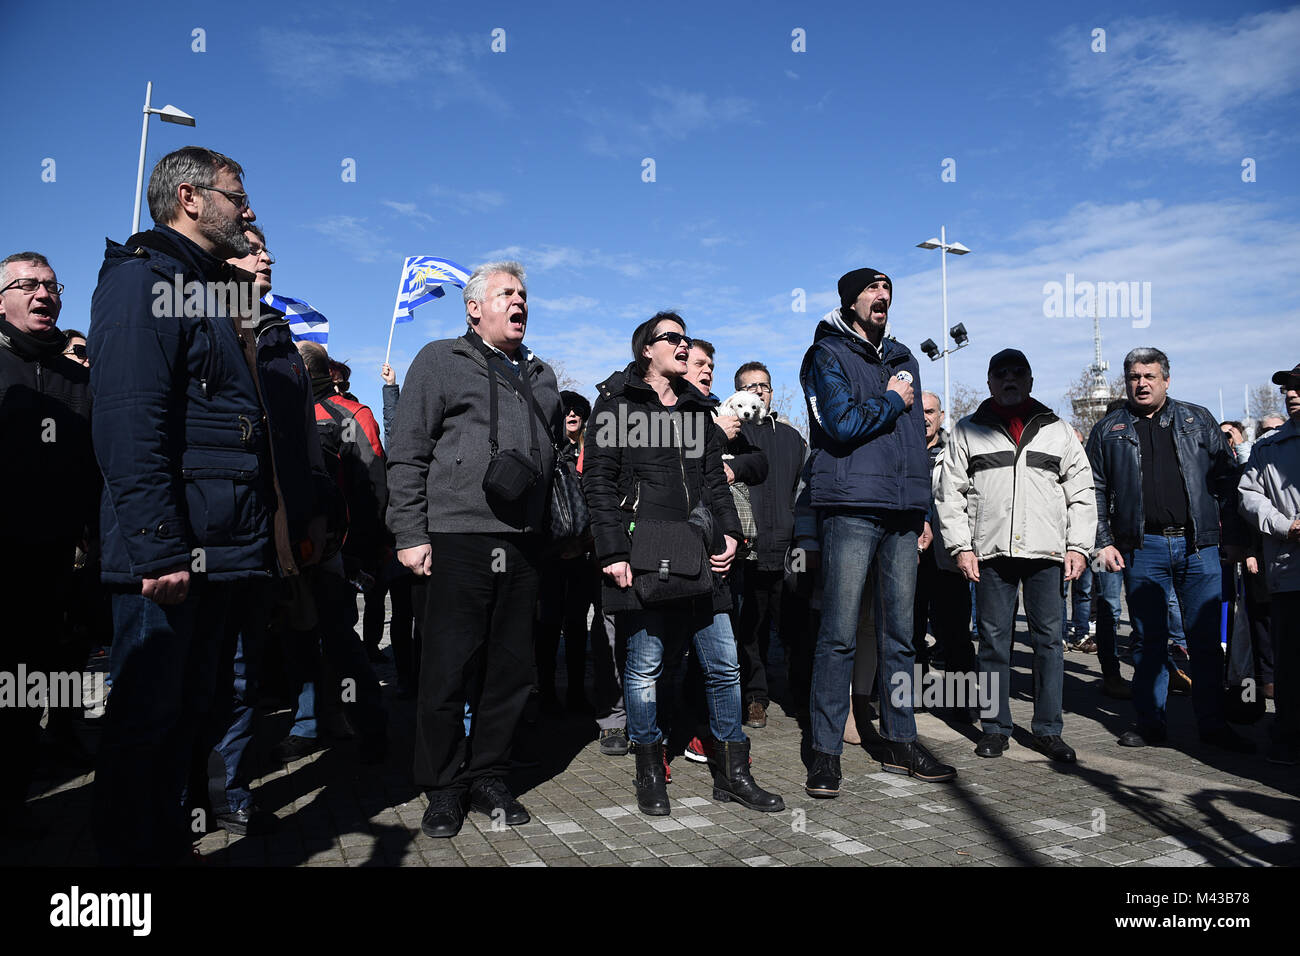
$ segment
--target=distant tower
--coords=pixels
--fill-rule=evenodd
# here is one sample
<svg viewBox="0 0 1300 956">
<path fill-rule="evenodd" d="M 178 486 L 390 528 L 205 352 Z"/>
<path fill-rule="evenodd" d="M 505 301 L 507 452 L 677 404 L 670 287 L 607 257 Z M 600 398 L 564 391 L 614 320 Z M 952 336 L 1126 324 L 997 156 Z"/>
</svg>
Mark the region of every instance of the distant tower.
<svg viewBox="0 0 1300 956">
<path fill-rule="evenodd" d="M 1084 397 L 1072 400 L 1076 417 L 1084 421 L 1096 421 L 1103 417 L 1107 406 L 1113 397 L 1106 376 L 1109 366 L 1102 356 L 1102 340 L 1099 320 L 1094 309 L 1093 321 L 1094 335 L 1094 362 L 1087 370 L 1091 377 L 1091 382 L 1087 393 Z"/>
</svg>

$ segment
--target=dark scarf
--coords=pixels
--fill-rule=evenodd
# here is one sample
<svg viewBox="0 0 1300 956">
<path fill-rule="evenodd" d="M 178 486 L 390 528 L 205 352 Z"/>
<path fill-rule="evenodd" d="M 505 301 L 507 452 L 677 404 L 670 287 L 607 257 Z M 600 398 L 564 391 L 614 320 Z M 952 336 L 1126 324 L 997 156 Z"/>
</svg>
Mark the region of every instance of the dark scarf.
<svg viewBox="0 0 1300 956">
<path fill-rule="evenodd" d="M 0 332 L 9 340 L 11 349 L 26 361 L 48 360 L 62 354 L 66 347 L 67 339 L 66 335 L 55 327 L 39 332 L 32 333 L 23 331 L 10 323 L 4 318 L 0 316 Z"/>
<path fill-rule="evenodd" d="M 311 376 L 311 383 L 314 401 L 318 403 L 327 398 L 338 395 L 333 379 L 327 374 L 323 376 Z"/>
</svg>

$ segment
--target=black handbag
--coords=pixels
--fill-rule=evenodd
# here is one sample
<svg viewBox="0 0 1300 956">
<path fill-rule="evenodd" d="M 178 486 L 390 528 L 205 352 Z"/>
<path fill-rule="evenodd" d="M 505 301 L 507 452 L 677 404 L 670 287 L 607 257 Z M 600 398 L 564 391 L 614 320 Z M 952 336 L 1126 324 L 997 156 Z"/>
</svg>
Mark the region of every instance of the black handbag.
<svg viewBox="0 0 1300 956">
<path fill-rule="evenodd" d="M 642 604 L 646 606 L 656 606 L 711 593 L 713 586 L 709 553 L 703 535 L 697 527 L 685 520 L 675 521 L 646 519 L 633 522 L 630 561 L 633 577 L 633 586 Z"/>
<path fill-rule="evenodd" d="M 557 448 L 550 498 L 549 526 L 552 536 L 557 539 L 582 537 L 586 534 L 590 523 L 590 511 L 581 487 L 575 464 L 564 458 Z"/>
<path fill-rule="evenodd" d="M 530 455 L 526 456 L 513 448 L 501 453 L 498 443 L 498 383 L 494 364 L 502 361 L 482 344 L 481 350 L 487 363 L 489 400 L 489 434 L 490 460 L 483 479 L 483 490 L 502 501 L 513 503 L 522 498 L 541 476 L 541 470 L 537 462 L 540 457 L 538 447 L 535 422 L 532 415 L 528 415 L 531 441 Z M 527 380 L 527 370 L 523 369 L 520 374 L 521 386 L 531 404 L 532 397 Z"/>
</svg>

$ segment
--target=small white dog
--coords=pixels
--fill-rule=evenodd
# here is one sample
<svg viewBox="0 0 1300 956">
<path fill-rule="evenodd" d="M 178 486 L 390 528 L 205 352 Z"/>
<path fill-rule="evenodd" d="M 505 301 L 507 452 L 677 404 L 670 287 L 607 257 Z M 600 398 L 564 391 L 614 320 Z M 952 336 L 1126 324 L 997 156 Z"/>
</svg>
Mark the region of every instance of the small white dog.
<svg viewBox="0 0 1300 956">
<path fill-rule="evenodd" d="M 737 417 L 743 422 L 761 423 L 767 415 L 767 410 L 762 400 L 750 392 L 741 390 L 736 392 L 726 399 L 715 412 L 715 417 L 724 414 L 729 414 Z"/>
</svg>

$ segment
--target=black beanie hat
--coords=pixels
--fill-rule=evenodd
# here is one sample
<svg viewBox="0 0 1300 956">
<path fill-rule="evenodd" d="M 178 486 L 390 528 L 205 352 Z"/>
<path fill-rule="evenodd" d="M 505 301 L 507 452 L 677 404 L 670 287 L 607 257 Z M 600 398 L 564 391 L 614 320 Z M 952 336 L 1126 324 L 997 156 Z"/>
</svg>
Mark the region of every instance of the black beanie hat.
<svg viewBox="0 0 1300 956">
<path fill-rule="evenodd" d="M 857 298 L 866 287 L 877 280 L 884 280 L 888 285 L 892 294 L 892 282 L 887 275 L 874 269 L 868 268 L 862 268 L 847 273 L 838 280 L 838 291 L 841 302 L 841 309 L 846 311 L 855 303 Z"/>
<path fill-rule="evenodd" d="M 580 394 L 573 391 L 565 390 L 560 392 L 562 408 L 566 416 L 569 410 L 575 410 L 584 423 L 590 418 L 591 406 L 588 400 Z"/>
</svg>

